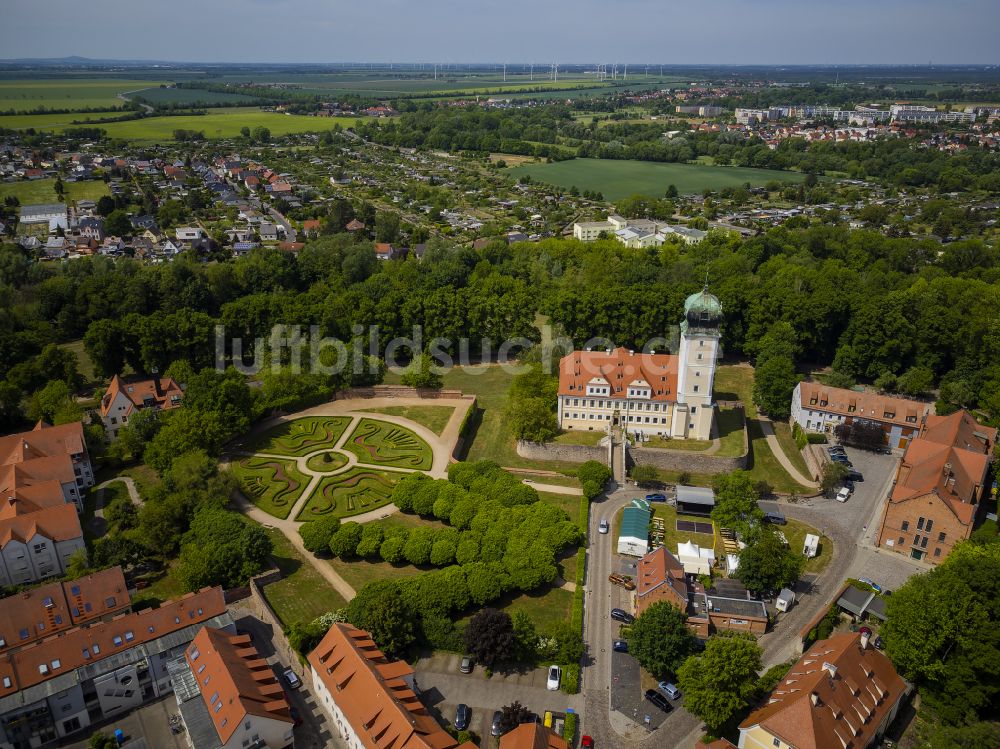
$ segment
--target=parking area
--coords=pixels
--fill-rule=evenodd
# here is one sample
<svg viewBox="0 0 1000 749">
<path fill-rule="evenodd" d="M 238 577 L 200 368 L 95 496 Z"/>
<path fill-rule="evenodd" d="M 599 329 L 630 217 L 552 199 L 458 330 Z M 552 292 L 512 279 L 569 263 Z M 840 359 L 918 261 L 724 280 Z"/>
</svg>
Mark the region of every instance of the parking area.
<svg viewBox="0 0 1000 749">
<path fill-rule="evenodd" d="M 634 722 L 651 730 L 656 730 L 678 712 L 679 701 L 670 703 L 675 709 L 668 715 L 651 702 L 645 699 L 641 668 L 636 659 L 627 653 L 612 652 L 611 709 L 620 713 Z"/>
<path fill-rule="evenodd" d="M 87 736 L 75 742 L 62 745 L 71 749 L 87 749 L 90 735 L 99 730 L 110 736 L 117 730 L 121 730 L 126 738 L 123 747 L 167 749 L 184 749 L 188 747 L 185 734 L 181 732 L 175 734 L 171 729 L 169 721 L 170 716 L 179 713 L 175 698 L 172 694 L 145 705 L 122 716 L 89 727 L 86 732 Z"/>
</svg>

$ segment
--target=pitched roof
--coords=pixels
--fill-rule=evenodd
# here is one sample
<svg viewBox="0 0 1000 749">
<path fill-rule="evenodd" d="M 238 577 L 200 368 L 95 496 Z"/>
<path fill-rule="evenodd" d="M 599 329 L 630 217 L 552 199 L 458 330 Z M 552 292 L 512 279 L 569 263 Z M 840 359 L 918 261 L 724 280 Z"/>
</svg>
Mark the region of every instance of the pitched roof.
<svg viewBox="0 0 1000 749">
<path fill-rule="evenodd" d="M 621 347 L 611 351 L 574 351 L 560 361 L 559 395 L 584 396 L 589 383 L 609 386 L 609 396 L 616 398 L 626 398 L 628 386 L 649 386 L 651 394 L 649 400 L 671 402 L 676 400 L 679 357 L 675 355 L 635 353 Z"/>
<path fill-rule="evenodd" d="M 848 389 L 829 387 L 817 382 L 803 382 L 798 384 L 802 407 L 849 417 L 860 418 L 916 428 L 922 418 L 930 412 L 931 406 L 927 403 L 870 392 L 860 392 Z"/>
<path fill-rule="evenodd" d="M 38 534 L 55 542 L 61 542 L 82 537 L 82 531 L 76 507 L 72 504 L 66 503 L 60 505 L 46 508 L 26 514 L 0 520 L 0 549 L 12 541 L 28 542 Z"/>
<path fill-rule="evenodd" d="M 189 626 L 210 620 L 225 613 L 226 606 L 221 586 L 203 590 L 166 603 L 157 608 L 117 616 L 109 621 L 97 622 L 87 627 L 76 628 L 33 643 L 17 651 L 0 656 L 0 698 L 44 682 L 52 678 L 117 654 L 129 648 L 148 643 Z M 10 680 L 10 686 L 5 686 L 2 676 Z"/>
<path fill-rule="evenodd" d="M 414 692 L 405 677 L 412 677 L 414 671 L 403 661 L 389 661 L 366 632 L 344 623 L 335 623 L 308 657 L 308 661 L 333 698 L 365 749 L 455 749 L 457 742 L 440 727 Z M 473 749 L 473 745 L 467 741 L 460 749 Z"/>
<path fill-rule="evenodd" d="M 536 722 L 522 724 L 502 736 L 499 743 L 500 749 L 567 749 L 568 745 L 567 741 L 544 726 Z"/>
<path fill-rule="evenodd" d="M 134 408 L 150 407 L 168 409 L 178 404 L 174 399 L 183 397 L 183 391 L 172 377 L 123 380 L 115 374 L 101 402 L 100 415 L 106 418 L 109 414 L 109 410 L 117 395 L 121 393 L 133 404 L 125 414 L 130 414 Z"/>
<path fill-rule="evenodd" d="M 241 725 L 245 716 L 252 715 L 269 718 L 289 723 L 293 722 L 283 689 L 266 659 L 260 656 L 247 635 L 233 635 L 221 630 L 205 626 L 201 629 L 185 652 L 185 658 L 197 682 L 207 709 L 222 744 L 226 744 Z"/>
<path fill-rule="evenodd" d="M 636 580 L 637 586 L 636 592 L 639 599 L 664 586 L 670 587 L 683 608 L 686 604 L 688 592 L 684 568 L 676 558 L 669 552 L 664 545 L 648 553 L 639 560 L 637 570 Z"/>
<path fill-rule="evenodd" d="M 920 433 L 908 445 L 897 471 L 896 480 L 890 495 L 890 502 L 897 503 L 932 494 L 940 498 L 965 526 L 973 522 L 977 507 L 973 501 L 985 478 L 989 465 L 991 450 L 996 441 L 997 429 L 980 425 L 967 411 L 961 410 L 947 416 L 925 416 Z"/>
<path fill-rule="evenodd" d="M 815 643 L 790 670 L 786 677 L 772 692 L 768 704 L 750 714 L 740 725 L 741 731 L 758 725 L 774 736 L 799 749 L 839 749 L 868 746 L 883 719 L 907 690 L 906 684 L 898 675 L 887 657 L 870 646 L 863 649 L 860 645 L 861 634 L 847 632 Z"/>
<path fill-rule="evenodd" d="M 18 464 L 37 458 L 60 456 L 69 456 L 85 453 L 82 422 L 75 422 L 58 426 L 50 426 L 40 421 L 31 431 L 0 437 L 0 466 Z"/>
<path fill-rule="evenodd" d="M 649 511 L 636 507 L 626 507 L 623 511 L 619 537 L 633 537 L 643 539 L 648 539 L 651 514 Z"/>
</svg>

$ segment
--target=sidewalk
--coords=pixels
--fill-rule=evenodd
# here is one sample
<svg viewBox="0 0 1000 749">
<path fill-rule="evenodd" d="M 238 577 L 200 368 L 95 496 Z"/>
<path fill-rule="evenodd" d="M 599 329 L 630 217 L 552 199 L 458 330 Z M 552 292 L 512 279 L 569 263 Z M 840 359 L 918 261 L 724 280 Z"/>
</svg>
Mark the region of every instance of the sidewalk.
<svg viewBox="0 0 1000 749">
<path fill-rule="evenodd" d="M 797 482 L 801 484 L 805 487 L 815 489 L 819 488 L 818 484 L 805 476 L 792 464 L 783 450 L 780 443 L 775 435 L 771 421 L 763 417 L 758 417 L 758 422 L 770 448 L 775 457 L 788 474 Z"/>
</svg>

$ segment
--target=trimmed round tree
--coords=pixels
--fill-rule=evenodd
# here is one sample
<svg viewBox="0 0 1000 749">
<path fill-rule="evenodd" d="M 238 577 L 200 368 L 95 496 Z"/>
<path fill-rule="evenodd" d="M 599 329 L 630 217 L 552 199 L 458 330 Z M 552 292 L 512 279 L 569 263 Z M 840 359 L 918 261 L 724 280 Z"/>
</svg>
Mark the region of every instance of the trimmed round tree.
<svg viewBox="0 0 1000 749">
<path fill-rule="evenodd" d="M 329 549 L 331 539 L 340 527 L 339 518 L 331 515 L 301 524 L 298 529 L 299 533 L 302 538 L 304 547 L 310 552 L 315 553 Z"/>
</svg>

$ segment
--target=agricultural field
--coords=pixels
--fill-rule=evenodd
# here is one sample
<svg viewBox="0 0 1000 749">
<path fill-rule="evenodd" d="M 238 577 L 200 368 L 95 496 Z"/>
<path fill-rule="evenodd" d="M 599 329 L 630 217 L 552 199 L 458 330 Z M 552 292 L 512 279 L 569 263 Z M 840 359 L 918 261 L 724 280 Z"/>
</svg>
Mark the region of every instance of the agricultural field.
<svg viewBox="0 0 1000 749">
<path fill-rule="evenodd" d="M 124 112 L 109 110 L 110 111 L 86 112 L 71 112 L 60 114 L 19 114 L 0 116 L 0 129 L 10 129 L 17 130 L 31 128 L 38 130 L 48 130 L 69 127 L 85 127 L 94 120 L 121 116 Z"/>
<path fill-rule="evenodd" d="M 133 92 L 133 97 L 140 98 L 154 106 L 158 105 L 229 104 L 252 104 L 259 101 L 253 97 L 242 94 L 183 88 L 162 88 L 158 87 L 142 89 Z"/>
<path fill-rule="evenodd" d="M 53 109 L 120 108 L 125 103 L 117 97 L 118 94 L 159 85 L 158 81 L 126 79 L 92 78 L 64 78 L 66 79 L 14 80 L 0 80 L 0 112 L 23 112 L 45 107 Z"/>
<path fill-rule="evenodd" d="M 390 423 L 367 418 L 361 420 L 345 443 L 344 448 L 357 456 L 359 463 L 408 469 L 427 470 L 431 468 L 433 461 L 433 451 L 426 442 L 409 429 Z"/>
<path fill-rule="evenodd" d="M 254 456 L 241 459 L 233 463 L 232 470 L 239 481 L 244 494 L 261 509 L 278 518 L 286 518 L 297 500 L 309 482 L 309 477 L 299 471 L 294 460 L 282 460 L 261 456 Z"/>
<path fill-rule="evenodd" d="M 52 179 L 26 180 L 0 183 L 0 201 L 9 196 L 15 196 L 22 205 L 53 203 L 58 202 L 54 187 L 56 180 Z M 64 180 L 65 200 L 72 202 L 79 200 L 96 200 L 103 196 L 110 194 L 107 184 L 100 180 L 72 182 Z"/>
<path fill-rule="evenodd" d="M 681 194 L 699 193 L 705 189 L 717 190 L 727 187 L 737 187 L 745 184 L 762 185 L 771 180 L 798 182 L 805 178 L 803 174 L 784 171 L 736 167 L 724 167 L 689 164 L 664 163 L 623 160 L 575 159 L 563 162 L 526 164 L 508 169 L 506 173 L 516 178 L 529 174 L 534 180 L 565 188 L 576 187 L 580 190 L 600 191 L 606 199 L 614 201 L 635 194 L 643 194 L 658 198 L 662 197 L 667 187 L 673 183 Z"/>
<path fill-rule="evenodd" d="M 304 456 L 317 451 L 324 446 L 333 447 L 352 421 L 349 417 L 333 416 L 331 417 L 307 417 L 282 423 L 258 435 L 245 445 L 246 450 L 274 455 L 293 456 Z"/>
<path fill-rule="evenodd" d="M 396 478 L 380 471 L 356 467 L 346 472 L 325 478 L 321 481 L 303 509 L 295 519 L 299 521 L 306 522 L 331 514 L 340 517 L 344 517 L 370 511 L 389 504 Z"/>
</svg>

